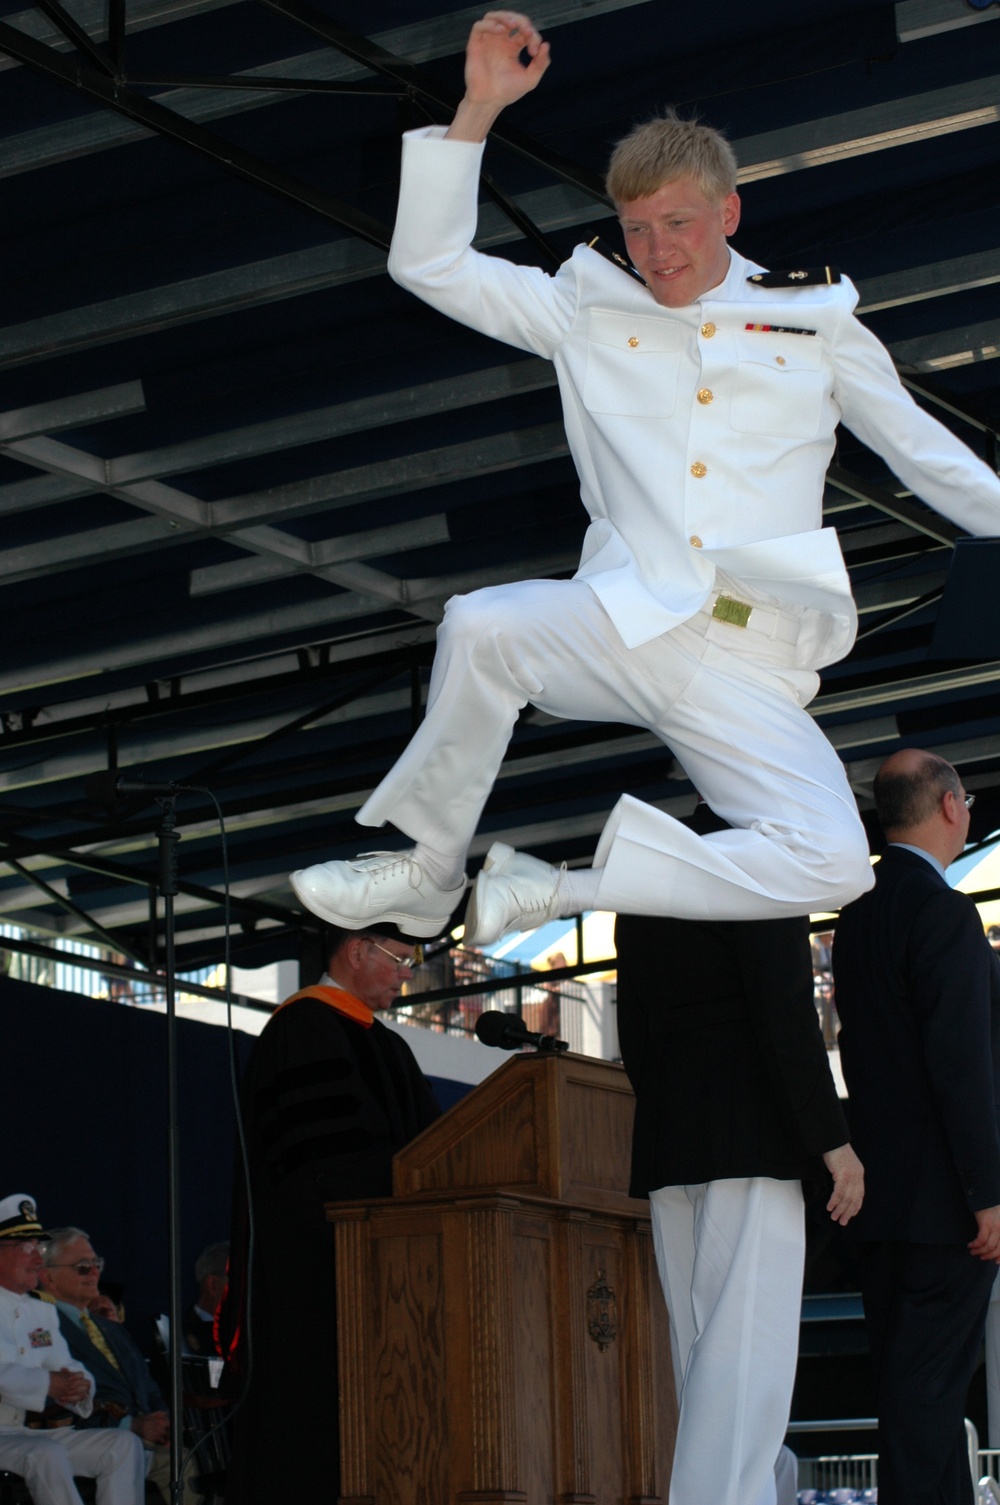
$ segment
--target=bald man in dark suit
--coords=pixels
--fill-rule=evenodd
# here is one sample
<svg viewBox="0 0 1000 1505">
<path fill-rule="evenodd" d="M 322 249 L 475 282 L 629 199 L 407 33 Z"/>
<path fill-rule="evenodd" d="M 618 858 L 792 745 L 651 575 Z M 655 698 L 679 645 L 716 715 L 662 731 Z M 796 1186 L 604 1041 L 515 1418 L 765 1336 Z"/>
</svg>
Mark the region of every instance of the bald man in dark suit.
<svg viewBox="0 0 1000 1505">
<path fill-rule="evenodd" d="M 965 848 L 971 801 L 952 765 L 928 752 L 907 748 L 885 761 L 875 781 L 876 805 L 889 846 L 876 869 L 876 888 L 844 909 L 836 929 L 833 961 L 843 1069 L 849 1094 L 852 1137 L 867 1170 L 867 1198 L 854 1230 L 862 1243 L 865 1311 L 876 1381 L 880 1430 L 879 1505 L 973 1505 L 963 1420 L 966 1394 L 978 1352 L 1000 1249 L 1000 969 L 972 900 L 949 887 L 944 870 Z"/>
</svg>

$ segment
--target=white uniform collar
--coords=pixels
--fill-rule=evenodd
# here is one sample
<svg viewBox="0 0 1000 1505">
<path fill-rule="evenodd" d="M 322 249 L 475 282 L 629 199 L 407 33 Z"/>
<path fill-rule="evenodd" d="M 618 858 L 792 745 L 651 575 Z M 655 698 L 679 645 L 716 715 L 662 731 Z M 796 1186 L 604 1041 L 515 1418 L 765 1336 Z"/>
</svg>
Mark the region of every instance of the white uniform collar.
<svg viewBox="0 0 1000 1505">
<path fill-rule="evenodd" d="M 698 302 L 705 303 L 744 301 L 752 291 L 747 284 L 747 278 L 753 273 L 759 272 L 765 269 L 741 256 L 733 247 L 729 246 L 729 267 L 726 275 L 720 283 L 702 295 Z"/>
</svg>

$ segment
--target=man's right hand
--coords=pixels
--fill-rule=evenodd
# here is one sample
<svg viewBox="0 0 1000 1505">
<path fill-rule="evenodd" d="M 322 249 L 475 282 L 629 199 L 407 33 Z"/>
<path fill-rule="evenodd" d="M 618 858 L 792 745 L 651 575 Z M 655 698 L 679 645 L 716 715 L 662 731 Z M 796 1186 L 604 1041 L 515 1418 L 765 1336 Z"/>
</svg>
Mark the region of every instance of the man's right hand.
<svg viewBox="0 0 1000 1505">
<path fill-rule="evenodd" d="M 90 1383 L 86 1375 L 77 1370 L 65 1368 L 50 1373 L 48 1396 L 60 1405 L 76 1405 L 86 1400 L 90 1392 Z"/>
<path fill-rule="evenodd" d="M 131 1430 L 139 1436 L 143 1442 L 150 1446 L 165 1446 L 169 1444 L 170 1432 L 170 1423 L 168 1414 L 162 1410 L 134 1417 L 131 1422 Z"/>
<path fill-rule="evenodd" d="M 544 42 L 528 16 L 510 11 L 491 11 L 472 26 L 467 46 L 465 73 L 466 93 L 446 134 L 449 138 L 475 142 L 484 140 L 500 112 L 535 88 L 550 64 L 549 44 Z M 525 50 L 529 56 L 526 66 L 520 59 Z"/>
<path fill-rule="evenodd" d="M 833 1220 L 841 1225 L 845 1225 L 859 1212 L 864 1196 L 864 1169 L 849 1142 L 823 1154 L 822 1159 L 834 1182 L 833 1192 L 826 1206 Z"/>
<path fill-rule="evenodd" d="M 975 1216 L 978 1224 L 978 1235 L 968 1245 L 970 1253 L 981 1260 L 1000 1263 L 1000 1206 L 994 1206 L 976 1212 Z"/>
</svg>

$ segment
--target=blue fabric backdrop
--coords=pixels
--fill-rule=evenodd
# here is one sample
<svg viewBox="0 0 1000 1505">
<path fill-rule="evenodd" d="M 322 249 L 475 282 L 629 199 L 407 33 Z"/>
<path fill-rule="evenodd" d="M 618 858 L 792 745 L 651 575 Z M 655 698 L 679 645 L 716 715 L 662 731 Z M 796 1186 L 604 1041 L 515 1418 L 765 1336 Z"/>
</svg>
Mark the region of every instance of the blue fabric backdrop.
<svg viewBox="0 0 1000 1505">
<path fill-rule="evenodd" d="M 3 1042 L 0 1172 L 0 1197 L 19 1191 L 35 1196 L 44 1225 L 74 1224 L 88 1231 L 96 1251 L 106 1257 L 105 1278 L 123 1283 L 127 1325 L 144 1350 L 151 1348 L 152 1318 L 168 1308 L 167 1111 L 166 1022 L 164 1014 L 80 996 L 0 977 L 0 1038 Z M 195 1297 L 194 1262 L 204 1245 L 228 1238 L 235 1134 L 226 1030 L 212 1025 L 178 1020 L 183 1299 L 185 1306 Z M 462 1084 L 431 1080 L 443 1108 L 468 1091 Z M 253 1040 L 237 1030 L 234 1041 L 241 1070 Z M 289 1285 L 295 1287 L 295 1250 L 289 1250 Z"/>
</svg>

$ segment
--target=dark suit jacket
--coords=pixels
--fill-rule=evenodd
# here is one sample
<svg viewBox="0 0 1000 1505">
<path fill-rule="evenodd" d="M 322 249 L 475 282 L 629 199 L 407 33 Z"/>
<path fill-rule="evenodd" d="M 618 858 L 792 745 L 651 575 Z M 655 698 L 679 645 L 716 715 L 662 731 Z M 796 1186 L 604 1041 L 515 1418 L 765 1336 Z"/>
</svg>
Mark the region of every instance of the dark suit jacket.
<svg viewBox="0 0 1000 1505">
<path fill-rule="evenodd" d="M 744 922 L 687 921 L 621 915 L 615 928 L 618 959 L 618 1023 L 623 1062 L 636 1094 L 631 1192 L 639 1197 L 658 1187 L 752 1175 L 794 1180 L 819 1170 L 815 1157 L 848 1141 L 848 1131 L 833 1082 L 813 1000 L 813 980 L 807 918 Z"/>
<path fill-rule="evenodd" d="M 952 889 L 922 856 L 891 846 L 877 865 L 875 888 L 844 909 L 836 929 L 833 960 L 843 1070 L 848 1090 L 852 1141 L 866 1169 L 865 1204 L 852 1226 L 859 1237 L 924 1243 L 965 1242 L 976 1234 L 973 1211 L 1000 1204 L 1000 1139 L 997 1122 L 1000 1093 L 1000 963 L 986 940 L 973 901 Z"/>
<path fill-rule="evenodd" d="M 60 1328 L 72 1355 L 88 1369 L 94 1378 L 97 1401 L 112 1402 L 123 1407 L 133 1416 L 159 1410 L 168 1410 L 166 1401 L 150 1374 L 143 1356 L 124 1327 L 100 1317 L 94 1319 L 120 1366 L 117 1370 L 92 1342 L 82 1327 L 60 1310 L 59 1315 Z M 78 1424 L 84 1426 L 100 1426 L 109 1424 L 108 1416 L 96 1410 L 92 1418 Z"/>
</svg>

